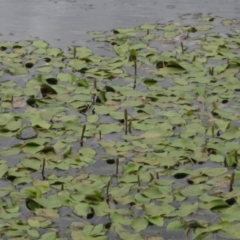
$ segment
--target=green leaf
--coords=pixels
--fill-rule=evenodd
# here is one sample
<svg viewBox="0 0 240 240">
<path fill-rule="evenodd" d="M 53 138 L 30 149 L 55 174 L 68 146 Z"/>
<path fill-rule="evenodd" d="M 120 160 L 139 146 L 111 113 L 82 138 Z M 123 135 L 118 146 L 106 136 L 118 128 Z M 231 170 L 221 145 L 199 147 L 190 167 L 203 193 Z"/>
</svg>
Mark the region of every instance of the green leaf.
<svg viewBox="0 0 240 240">
<path fill-rule="evenodd" d="M 234 205 L 224 210 L 222 213 L 221 219 L 224 221 L 230 222 L 239 221 L 240 221 L 240 206 L 236 205 Z"/>
<path fill-rule="evenodd" d="M 194 196 L 198 196 L 203 194 L 203 190 L 202 192 L 203 188 L 202 190 L 201 185 L 195 185 L 191 186 L 188 186 L 182 189 L 181 192 L 182 195 L 187 197 Z"/>
<path fill-rule="evenodd" d="M 94 123 L 98 121 L 99 119 L 98 115 L 94 114 L 95 115 L 88 115 L 87 117 L 87 121 L 91 123 Z"/>
<path fill-rule="evenodd" d="M 6 163 L 0 163 L 0 178 L 2 178 L 8 171 L 8 167 Z"/>
<path fill-rule="evenodd" d="M 2 115 L 1 113 L 0 124 L 2 126 L 3 126 L 10 122 L 12 119 L 13 121 L 14 116 L 12 114 L 4 113 Z"/>
<path fill-rule="evenodd" d="M 176 214 L 181 217 L 185 217 L 191 214 L 191 213 L 195 213 L 198 209 L 198 202 L 197 202 L 193 204 L 189 203 L 183 203 L 179 209 L 180 210 L 176 211 Z"/>
<path fill-rule="evenodd" d="M 96 152 L 93 148 L 89 147 L 82 147 L 81 149 L 80 147 L 79 153 L 86 157 L 88 157 L 93 158 L 96 154 Z"/>
<path fill-rule="evenodd" d="M 148 222 L 145 218 L 141 217 L 134 217 L 132 221 L 131 226 L 136 232 L 139 232 L 143 230 L 147 227 L 148 223 Z"/>
<path fill-rule="evenodd" d="M 144 189 L 143 195 L 147 196 L 149 198 L 162 198 L 164 195 L 159 189 L 158 187 L 152 186 L 150 187 L 148 187 L 145 191 Z"/>
<path fill-rule="evenodd" d="M 130 162 L 126 164 L 123 169 L 123 173 L 128 174 L 126 173 L 130 173 L 137 172 L 142 165 L 137 163 L 131 162 Z"/>
<path fill-rule="evenodd" d="M 71 47 L 72 49 L 75 48 L 76 50 L 76 57 L 81 59 L 83 58 L 90 57 L 88 56 L 92 55 L 93 52 L 90 48 L 86 47 Z"/>
<path fill-rule="evenodd" d="M 29 226 L 30 226 L 34 228 L 39 228 L 40 226 L 40 224 L 37 220 L 29 218 L 27 222 L 28 222 Z"/>
<path fill-rule="evenodd" d="M 48 73 L 52 72 L 53 68 L 52 66 L 46 65 L 47 66 L 43 66 L 36 69 L 38 72 L 43 73 Z"/>
<path fill-rule="evenodd" d="M 47 48 L 48 44 L 48 43 L 43 40 L 34 40 L 32 44 L 34 47 L 39 48 Z"/>
<path fill-rule="evenodd" d="M 71 67 L 76 70 L 81 70 L 82 68 L 86 66 L 86 65 L 85 61 L 80 60 L 76 59 L 71 59 L 73 60 L 69 61 L 68 65 L 70 66 L 68 67 Z"/>
<path fill-rule="evenodd" d="M 98 128 L 99 129 L 97 130 L 102 132 L 102 134 L 107 134 L 111 133 L 118 132 L 122 131 L 123 127 L 121 124 L 117 123 L 103 123 L 105 124 L 101 124 Z"/>
<path fill-rule="evenodd" d="M 63 156 L 66 157 L 70 155 L 72 151 L 72 147 L 70 146 L 64 151 Z"/>
<path fill-rule="evenodd" d="M 111 220 L 115 223 L 119 223 L 125 225 L 130 225 L 132 221 L 132 220 L 128 218 L 123 216 L 122 214 L 115 212 L 111 213 L 110 216 Z"/>
<path fill-rule="evenodd" d="M 203 170 L 202 168 L 202 171 L 203 173 L 209 176 L 214 177 L 221 175 L 227 172 L 227 168 L 219 167 L 221 168 L 207 168 Z"/>
<path fill-rule="evenodd" d="M 40 238 L 38 239 L 41 240 L 55 240 L 57 237 L 56 232 L 51 232 L 43 234 L 42 234 Z"/>
<path fill-rule="evenodd" d="M 74 209 L 74 212 L 79 216 L 86 217 L 90 212 L 90 208 L 89 204 L 81 202 L 82 203 L 77 204 Z"/>
<path fill-rule="evenodd" d="M 94 226 L 93 230 L 91 232 L 91 236 L 95 237 L 96 235 L 96 237 L 100 235 L 104 234 L 104 228 L 103 224 L 99 224 L 95 226 Z"/>
<path fill-rule="evenodd" d="M 233 24 L 233 20 L 229 19 L 224 19 L 222 22 L 223 25 L 225 26 L 229 26 Z"/>
<path fill-rule="evenodd" d="M 83 234 L 86 236 L 91 236 L 91 232 L 93 231 L 94 227 L 93 225 L 85 225 L 85 227 L 83 229 Z"/>
<path fill-rule="evenodd" d="M 46 121 L 42 119 L 41 115 L 33 114 L 35 115 L 31 116 L 31 119 L 30 119 L 32 123 L 32 126 L 38 126 L 44 129 L 49 129 L 51 126 L 51 124 L 50 124 Z"/>
<path fill-rule="evenodd" d="M 155 216 L 153 217 L 148 217 L 149 222 L 151 222 L 151 223 L 156 225 L 157 226 L 162 227 L 164 224 L 164 218 L 159 216 Z"/>
<path fill-rule="evenodd" d="M 231 140 L 237 138 L 239 138 L 240 136 L 240 132 L 238 128 L 234 127 L 228 129 L 221 135 L 221 139 L 222 138 L 226 140 Z"/>
<path fill-rule="evenodd" d="M 58 197 L 55 195 L 53 195 L 47 198 L 42 198 L 34 199 L 35 202 L 39 204 L 45 208 L 58 208 L 62 206 L 62 204 Z"/>
<path fill-rule="evenodd" d="M 192 140 L 193 139 L 187 138 L 189 139 L 183 138 L 179 139 L 177 139 L 172 141 L 171 144 L 174 148 L 175 147 L 186 149 L 190 149 L 192 150 L 196 149 L 196 146 Z"/>
<path fill-rule="evenodd" d="M 38 231 L 37 231 L 33 229 L 29 229 L 28 231 L 27 229 L 27 232 L 30 236 L 34 238 L 38 238 L 39 236 L 39 235 Z"/>
<path fill-rule="evenodd" d="M 142 25 L 138 28 L 145 30 L 153 30 L 157 27 L 153 24 L 144 24 Z"/>
<path fill-rule="evenodd" d="M 205 92 L 205 87 L 200 85 L 200 86 L 197 87 L 196 90 L 199 95 L 203 97 L 205 97 L 206 91 Z"/>
<path fill-rule="evenodd" d="M 182 221 L 178 220 L 174 220 L 172 221 L 167 225 L 167 229 L 168 231 L 180 229 L 184 229 L 184 225 Z"/>
</svg>

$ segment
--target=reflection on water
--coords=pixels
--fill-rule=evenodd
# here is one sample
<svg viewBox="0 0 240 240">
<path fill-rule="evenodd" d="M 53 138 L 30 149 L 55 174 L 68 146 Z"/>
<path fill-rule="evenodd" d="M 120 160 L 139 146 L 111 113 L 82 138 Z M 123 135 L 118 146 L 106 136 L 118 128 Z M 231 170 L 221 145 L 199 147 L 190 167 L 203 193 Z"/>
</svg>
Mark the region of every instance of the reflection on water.
<svg viewBox="0 0 240 240">
<path fill-rule="evenodd" d="M 31 0 L 0 0 L 0 32 L 4 35 L 3 39 L 13 40 L 22 39 L 32 39 L 36 37 L 42 38 L 56 46 L 65 47 L 73 41 L 77 44 L 84 44 L 90 37 L 85 33 L 90 30 L 109 30 L 116 27 L 126 27 L 139 25 L 146 22 L 155 22 L 159 20 L 165 21 L 178 18 L 179 14 L 192 13 L 211 13 L 225 18 L 229 17 L 234 18 L 239 16 L 239 0 L 208 0 L 204 1 L 194 0 L 184 0 L 180 1 L 176 0 L 147 0 L 96 0 Z"/>
</svg>

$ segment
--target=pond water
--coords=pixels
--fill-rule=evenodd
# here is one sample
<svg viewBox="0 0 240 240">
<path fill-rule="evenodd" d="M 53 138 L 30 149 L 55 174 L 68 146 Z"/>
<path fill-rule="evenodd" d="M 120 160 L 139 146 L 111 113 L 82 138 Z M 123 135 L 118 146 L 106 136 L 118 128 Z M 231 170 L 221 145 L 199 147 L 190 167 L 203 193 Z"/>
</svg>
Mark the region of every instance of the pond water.
<svg viewBox="0 0 240 240">
<path fill-rule="evenodd" d="M 44 39 L 54 46 L 65 47 L 74 42 L 78 45 L 86 44 L 89 37 L 86 32 L 92 30 L 110 30 L 117 27 L 130 27 L 146 23 L 153 23 L 160 21 L 176 20 L 180 14 L 208 13 L 225 18 L 239 18 L 240 8 L 240 0 L 208 0 L 204 1 L 194 0 L 147 0 L 149 1 L 141 0 L 99 0 L 95 1 L 91 0 L 26 0 L 22 1 L 14 0 L 0 0 L 1 7 L 0 10 L 0 33 L 4 34 L 3 39 L 11 40 L 30 39 L 37 37 Z"/>
<path fill-rule="evenodd" d="M 110 51 L 101 48 L 100 52 L 106 54 L 114 55 L 113 59 L 96 56 L 91 57 L 92 53 L 88 54 L 89 49 L 75 48 L 71 49 L 68 53 L 48 47 L 41 46 L 47 43 L 36 41 L 29 43 L 30 47 L 28 49 L 28 43 L 22 41 L 23 47 L 11 45 L 0 51 L 2 60 L 1 65 L 1 93 L 3 109 L 9 114 L 3 115 L 7 118 L 2 117 L 5 125 L 7 125 L 8 117 L 11 121 L 8 127 L 13 133 L 17 128 L 16 123 L 11 114 L 19 114 L 24 120 L 26 116 L 30 118 L 33 125 L 40 127 L 39 139 L 25 143 L 23 138 L 16 139 L 14 134 L 7 135 L 8 132 L 1 132 L 2 139 L 0 155 L 4 160 L 0 160 L 0 176 L 2 173 L 2 178 L 0 178 L 0 194 L 2 189 L 8 193 L 0 195 L 0 197 L 4 197 L 4 204 L 1 203 L 7 213 L 0 222 L 0 227 L 4 225 L 6 219 L 14 218 L 23 219 L 24 224 L 28 226 L 28 234 L 39 239 L 60 239 L 55 236 L 62 237 L 67 237 L 60 240 L 69 238 L 71 232 L 72 239 L 80 239 L 78 234 L 82 232 L 81 229 L 89 223 L 95 226 L 100 223 L 105 224 L 114 221 L 119 236 L 125 232 L 119 223 L 124 223 L 126 214 L 129 218 L 129 222 L 134 214 L 134 220 L 136 220 L 136 225 L 133 224 L 130 226 L 138 231 L 144 230 L 140 237 L 134 239 L 146 239 L 157 240 L 164 239 L 156 236 L 163 236 L 167 239 L 184 239 L 184 231 L 175 230 L 169 233 L 165 232 L 166 225 L 170 225 L 173 229 L 178 228 L 173 224 L 187 225 L 185 235 L 188 231 L 193 232 L 191 229 L 197 229 L 200 236 L 200 231 L 208 231 L 207 226 L 199 220 L 205 220 L 213 224 L 222 217 L 220 214 L 210 210 L 215 207 L 225 207 L 229 209 L 222 218 L 231 223 L 236 219 L 230 216 L 235 210 L 235 206 L 227 206 L 225 201 L 233 198 L 228 192 L 229 182 L 233 184 L 235 174 L 231 174 L 233 165 L 230 160 L 238 161 L 239 156 L 238 147 L 239 142 L 233 142 L 229 141 L 240 137 L 240 135 L 232 136 L 233 132 L 239 130 L 238 126 L 239 116 L 235 116 L 235 112 L 239 110 L 239 104 L 237 98 L 239 89 L 236 87 L 236 83 L 239 79 L 234 78 L 225 83 L 224 79 L 236 72 L 231 72 L 230 66 L 235 70 L 237 63 L 234 54 L 230 51 L 239 51 L 239 46 L 236 44 L 239 36 L 237 35 L 234 43 L 224 35 L 229 44 L 225 46 L 218 42 L 218 49 L 215 56 L 211 62 L 202 57 L 202 49 L 195 49 L 195 44 L 197 40 L 201 42 L 205 50 L 210 51 L 205 41 L 198 35 L 198 31 L 205 33 L 209 26 L 201 22 L 196 34 L 193 28 L 188 30 L 193 39 L 186 37 L 183 41 L 187 47 L 184 51 L 185 46 L 181 41 L 180 35 L 169 37 L 169 34 L 164 37 L 170 41 L 160 42 L 158 36 L 154 36 L 155 41 L 151 44 L 141 47 L 137 44 L 146 44 L 143 42 L 133 42 L 131 46 L 135 46 L 137 50 L 141 50 L 145 48 L 150 51 L 148 55 L 141 54 L 139 58 L 145 64 L 139 65 L 138 74 L 133 75 L 136 70 L 127 58 L 127 60 L 119 54 L 120 56 L 115 57 L 115 52 L 122 50 L 114 45 L 120 39 L 110 40 L 110 45 L 104 45 L 108 47 L 111 45 Z M 65 49 L 70 45 L 90 46 L 94 51 L 98 49 L 99 44 L 90 41 L 93 36 L 87 34 L 88 31 L 98 30 L 109 31 L 116 28 L 134 27 L 146 23 L 167 23 L 172 20 L 178 22 L 185 16 L 185 23 L 192 24 L 194 14 L 212 14 L 221 17 L 214 22 L 214 31 L 221 34 L 225 31 L 223 25 L 219 23 L 224 19 L 234 19 L 239 17 L 240 9 L 240 0 L 209 0 L 205 1 L 195 0 L 184 0 L 180 1 L 174 0 L 165 1 L 151 0 L 99 0 L 95 1 L 91 0 L 27 0 L 23 1 L 15 0 L 0 0 L 0 33 L 4 35 L 0 39 L 9 41 L 26 40 L 32 40 L 36 38 L 44 39 L 53 46 Z M 182 66 L 175 62 L 169 61 L 167 62 L 159 60 L 163 67 L 159 67 L 166 81 L 162 81 L 161 77 L 149 67 L 149 63 L 155 66 L 156 61 L 150 57 L 156 53 L 155 57 L 159 57 L 158 53 L 151 52 L 155 43 L 157 48 L 161 47 L 160 52 L 165 49 L 170 51 L 175 48 L 179 56 L 175 55 L 175 59 L 186 64 Z M 211 103 L 219 102 L 219 108 L 227 109 L 226 104 L 232 100 L 235 103 L 228 107 L 233 109 L 234 117 L 225 116 L 228 112 L 219 112 L 214 120 L 211 112 L 210 113 Z M 11 224 L 12 229 L 6 229 L 5 236 L 21 236 L 23 232 L 17 232 L 18 228 L 21 229 L 22 221 L 17 221 Z M 221 223 L 222 225 L 214 225 L 215 228 L 209 230 L 210 234 L 208 239 L 215 237 L 218 239 L 230 239 L 228 235 L 216 235 L 215 232 L 230 225 L 224 225 L 225 223 Z M 37 103 L 28 106 L 26 115 L 22 114 L 20 105 L 27 100 L 20 97 L 26 95 L 30 98 L 27 99 Z M 166 64 L 175 64 L 171 66 L 177 69 L 174 79 L 168 78 L 168 72 L 163 72 Z M 225 168 L 224 163 L 225 149 L 221 150 L 220 142 L 227 145 L 229 164 L 229 168 Z M 19 61 L 26 63 L 26 56 L 33 61 L 34 67 L 29 69 L 24 64 L 24 69 L 19 69 Z M 190 64 L 197 62 L 195 67 L 199 67 L 199 77 L 195 76 L 196 72 L 193 72 L 189 65 L 188 58 L 194 59 Z M 123 130 L 123 123 L 128 122 L 127 117 L 123 120 L 123 116 L 133 115 L 132 108 L 138 113 L 136 119 L 130 120 Z M 163 210 L 162 217 L 156 216 L 154 207 L 158 207 L 159 199 L 163 199 L 163 209 L 159 208 L 158 212 Z M 89 235 L 91 240 L 96 238 L 97 240 L 108 239 L 97 237 L 105 234 L 105 228 L 95 234 Z M 78 65 L 84 63 L 77 59 L 77 51 L 87 55 L 83 59 L 87 64 L 82 67 Z M 110 178 L 111 173 L 118 172 L 118 166 L 124 174 L 119 176 L 118 180 Z M 219 39 L 220 34 L 216 35 L 208 35 L 208 42 L 215 46 L 212 42 Z M 50 138 L 54 140 L 47 143 L 60 151 L 59 156 L 48 146 L 42 147 Z M 54 77 L 38 78 L 32 78 L 37 74 L 42 74 L 52 73 Z M 236 191 L 239 187 L 240 171 L 236 172 L 236 178 L 234 187 Z M 4 57 L 9 56 L 9 51 L 13 51 L 11 57 L 16 60 L 14 63 L 9 64 Z M 174 222 L 172 218 L 176 215 L 178 217 L 188 217 L 186 223 L 178 220 Z M 41 127 L 38 122 L 40 118 L 32 118 L 33 114 L 44 116 L 44 120 Z M 138 215 L 143 215 L 143 211 L 148 211 L 149 219 L 145 220 L 139 219 Z M 172 141 L 163 141 L 155 145 L 155 139 L 163 136 Z M 216 64 L 216 76 L 222 73 L 219 78 L 219 83 L 213 79 L 213 70 Z M 185 151 L 189 145 L 192 152 L 196 151 L 196 155 L 189 157 Z M 219 129 L 210 128 L 210 121 L 218 121 Z M 163 30 L 170 26 L 162 26 L 159 24 L 156 32 L 163 34 Z M 114 232 L 109 231 L 107 236 L 111 239 L 119 239 Z M 234 198 L 238 197 L 237 207 L 238 213 L 240 212 L 239 201 L 240 197 L 238 192 L 234 192 Z M 79 126 L 83 127 L 87 121 L 87 136 L 84 135 L 85 130 L 79 130 Z M 144 34 L 147 43 L 147 37 L 152 37 L 144 29 L 138 34 Z M 17 203 L 19 208 L 11 210 L 18 199 L 24 199 L 21 203 Z M 222 199 L 215 197 L 215 190 L 223 193 Z M 101 192 L 104 193 L 105 200 L 91 200 L 95 197 L 101 197 Z M 74 74 L 81 79 L 78 83 L 77 87 L 72 87 L 77 84 L 73 78 Z M 195 144 L 201 146 L 209 141 L 209 146 L 202 148 L 195 148 Z M 220 145 L 215 145 L 220 154 L 217 156 L 213 148 L 218 140 Z M 50 132 L 47 121 L 52 122 L 54 131 Z M 60 107 L 64 107 L 64 111 L 59 110 L 60 114 L 51 112 Z M 107 106 L 101 106 L 101 102 L 105 102 L 106 95 L 109 101 Z M 205 163 L 206 159 L 204 154 L 211 155 L 212 159 Z M 226 131 L 231 122 L 231 129 L 224 135 L 220 130 Z M 100 88 L 103 89 L 102 95 L 103 100 L 98 97 Z M 105 126 L 106 123 L 111 123 L 114 129 L 109 131 L 109 126 Z M 111 218 L 101 209 L 108 208 Z M 123 192 L 125 185 L 128 191 L 125 195 L 121 195 L 121 190 Z M 149 76 L 156 74 L 153 79 L 145 79 L 142 77 Z M 186 122 L 181 116 L 174 113 L 179 111 L 186 118 Z M 156 125 L 159 132 L 155 133 L 151 127 Z M 91 195 L 90 189 L 85 191 L 91 185 L 95 195 Z M 214 177 L 225 173 L 223 178 L 215 179 Z M 47 238 L 47 235 L 43 236 L 48 233 L 53 234 L 53 238 Z M 163 228 L 163 219 L 166 215 L 168 217 Z M 114 77 L 119 75 L 109 85 L 108 81 Z M 192 75 L 184 75 L 186 68 Z M 167 116 L 171 125 L 164 122 Z M 233 24 L 238 30 L 239 26 L 239 22 Z M 179 162 L 175 163 L 174 157 L 180 158 Z M 218 95 L 217 100 L 210 98 L 214 95 Z M 182 155 L 178 154 L 179 149 L 184 150 Z M 198 163 L 194 165 L 195 158 L 200 159 Z M 117 195 L 117 201 L 109 196 Z M 183 74 L 181 79 L 176 77 L 177 74 Z M 79 155 L 85 159 L 81 162 L 78 158 Z M 89 204 L 80 205 L 87 199 Z M 221 93 L 227 93 L 232 93 L 229 95 L 221 96 Z M 80 141 L 80 150 L 78 151 L 80 134 L 82 134 Z M 178 139 L 190 140 L 188 142 L 178 141 Z M 152 163 L 145 161 L 148 157 L 152 160 Z M 163 149 L 170 153 L 164 156 Z M 87 106 L 79 104 L 83 102 L 89 103 Z M 220 122 L 221 118 L 231 120 Z M 97 122 L 101 128 L 94 128 Z M 139 137 L 141 132 L 145 130 L 147 134 L 143 134 Z M 121 239 L 133 239 L 130 237 L 121 237 Z M 198 199 L 201 194 L 202 198 L 198 205 Z M 116 214 L 112 209 L 121 210 Z M 195 128 L 200 126 L 200 130 L 195 132 Z M 43 54 L 44 48 L 50 51 Z M 115 111 L 115 107 L 120 108 L 121 111 Z M 33 131 L 32 135 L 35 135 L 35 129 L 29 128 Z M 48 53 L 47 58 L 40 56 Z M 11 145 L 12 149 L 3 150 Z M 206 204 L 209 200 L 213 207 Z M 238 229 L 237 223 L 232 230 Z M 156 90 L 150 86 L 156 84 Z M 40 87 L 42 91 L 40 99 L 36 99 L 40 96 Z M 82 125 L 73 125 L 80 121 Z M 12 184 L 16 191 L 12 193 Z M 206 64 L 203 66 L 199 63 L 202 61 Z M 14 70 L 19 70 L 20 74 L 18 75 Z M 69 84 L 65 78 L 70 77 Z M 86 84 L 82 78 L 89 80 Z M 132 82 L 138 80 L 137 86 Z M 202 168 L 206 173 L 197 170 Z M 187 131 L 184 127 L 185 123 L 188 127 Z M 39 89 L 35 88 L 42 82 Z M 22 126 L 21 119 L 17 122 Z M 131 40 L 131 34 L 126 35 Z M 67 102 L 71 109 L 65 106 Z M 122 112 L 128 108 L 128 113 Z M 73 162 L 72 156 L 74 156 L 76 162 Z M 106 66 L 101 62 L 107 61 Z M 126 128 L 129 128 L 133 128 L 132 132 Z M 185 179 L 188 174 L 191 178 Z M 156 77 L 158 84 L 154 83 Z M 144 114 L 151 116 L 145 118 Z M 82 139 L 84 136 L 84 149 Z M 8 192 L 12 194 L 9 199 Z M 185 81 L 190 77 L 190 82 Z M 51 223 L 48 218 L 53 218 Z M 34 45 L 36 51 L 32 51 Z M 200 97 L 196 100 L 196 94 Z M 156 117 L 153 113 L 156 109 Z M 134 179 L 128 179 L 128 177 L 134 177 Z M 33 216 L 34 210 L 37 216 Z M 176 170 L 179 166 L 181 171 Z M 126 235 L 129 236 L 140 236 L 138 235 Z M 207 119 L 206 115 L 212 117 Z M 196 191 L 194 184 L 198 187 Z M 34 232 L 32 228 L 38 229 Z M 97 80 L 94 83 L 95 75 Z M 63 131 L 64 127 L 68 132 Z M 174 200 L 171 198 L 174 193 Z M 182 47 L 182 52 L 178 50 Z M 60 51 L 60 55 L 55 52 Z M 60 58 L 63 53 L 64 58 Z M 124 71 L 121 70 L 123 64 Z M 97 76 L 99 68 L 101 70 Z M 27 109 L 23 106 L 23 111 Z M 65 116 L 65 112 L 70 116 Z M 127 132 L 131 133 L 127 137 Z M 151 150 L 148 146 L 153 146 Z M 41 156 L 46 154 L 46 158 Z M 93 157 L 95 161 L 92 165 Z M 184 168 L 189 166 L 189 170 Z M 135 172 L 139 175 L 131 174 Z M 140 190 L 145 192 L 140 194 Z M 103 207 L 99 203 L 104 203 Z M 10 215 L 12 210 L 14 215 Z M 197 225 L 199 221 L 202 225 Z M 170 43 L 173 39 L 174 44 Z M 118 43 L 120 46 L 125 44 Z M 48 98 L 47 94 L 52 95 Z M 192 52 L 197 55 L 191 55 Z M 14 57 L 14 54 L 20 58 Z M 185 54 L 190 57 L 184 57 Z M 156 161 L 162 161 L 160 164 Z M 215 171 L 209 171 L 214 168 Z M 110 76 L 111 71 L 114 73 Z M 227 74 L 223 75 L 226 70 Z M 2 96 L 6 97 L 5 101 Z M 136 152 L 140 153 L 135 156 Z M 201 193 L 197 192 L 198 188 Z M 13 69 L 9 68 L 13 65 Z M 214 92 L 214 88 L 218 89 Z M 205 96 L 207 100 L 205 104 Z M 192 140 L 195 135 L 194 142 Z M 118 143 L 118 139 L 122 140 Z M 113 140 L 106 144 L 109 140 Z M 124 187 L 120 187 L 122 183 Z M 149 199 L 145 199 L 147 195 Z M 237 217 L 236 221 L 240 221 Z M 117 66 L 122 61 L 123 63 Z M 115 155 L 120 157 L 115 158 Z M 74 177 L 73 182 L 71 177 Z M 124 196 L 129 193 L 129 196 Z M 122 217 L 119 221 L 119 216 Z M 86 108 L 85 112 L 82 110 Z M 154 234 L 156 238 L 152 237 Z M 57 140 L 53 137 L 56 136 Z"/>
</svg>

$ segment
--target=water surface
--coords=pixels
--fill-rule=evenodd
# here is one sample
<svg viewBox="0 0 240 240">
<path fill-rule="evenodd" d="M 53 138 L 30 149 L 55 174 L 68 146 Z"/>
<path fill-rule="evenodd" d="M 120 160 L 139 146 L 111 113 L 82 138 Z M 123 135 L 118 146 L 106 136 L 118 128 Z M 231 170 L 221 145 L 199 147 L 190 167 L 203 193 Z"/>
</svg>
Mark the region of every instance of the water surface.
<svg viewBox="0 0 240 240">
<path fill-rule="evenodd" d="M 194 0 L 147 0 L 96 0 L 31 0 L 0 0 L 0 31 L 3 35 L 2 39 L 8 40 L 31 39 L 38 37 L 44 39 L 54 46 L 65 47 L 73 43 L 81 45 L 85 44 L 90 37 L 85 33 L 90 30 L 110 30 L 117 27 L 133 27 L 147 22 L 152 23 L 159 21 L 177 20 L 180 15 L 189 13 L 193 14 L 200 13 L 208 13 L 225 18 L 238 18 L 240 10 L 239 0 L 208 0 L 204 1 Z"/>
</svg>

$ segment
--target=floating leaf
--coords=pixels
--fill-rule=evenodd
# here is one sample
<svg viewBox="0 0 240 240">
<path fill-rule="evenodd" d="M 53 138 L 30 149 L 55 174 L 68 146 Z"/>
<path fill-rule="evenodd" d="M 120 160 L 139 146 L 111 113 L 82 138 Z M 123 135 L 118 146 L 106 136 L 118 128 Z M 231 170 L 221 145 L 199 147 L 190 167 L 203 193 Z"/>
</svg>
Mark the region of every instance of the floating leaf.
<svg viewBox="0 0 240 240">
<path fill-rule="evenodd" d="M 90 212 L 90 206 L 88 204 L 84 203 L 79 203 L 79 204 L 75 206 L 74 211 L 78 216 L 86 217 Z"/>
<path fill-rule="evenodd" d="M 48 44 L 48 43 L 43 40 L 34 40 L 32 44 L 34 47 L 39 48 L 47 48 Z"/>
<path fill-rule="evenodd" d="M 51 66 L 46 65 L 48 66 L 43 66 L 36 69 L 38 72 L 43 73 L 48 73 L 52 71 L 53 69 L 53 67 Z"/>
</svg>

